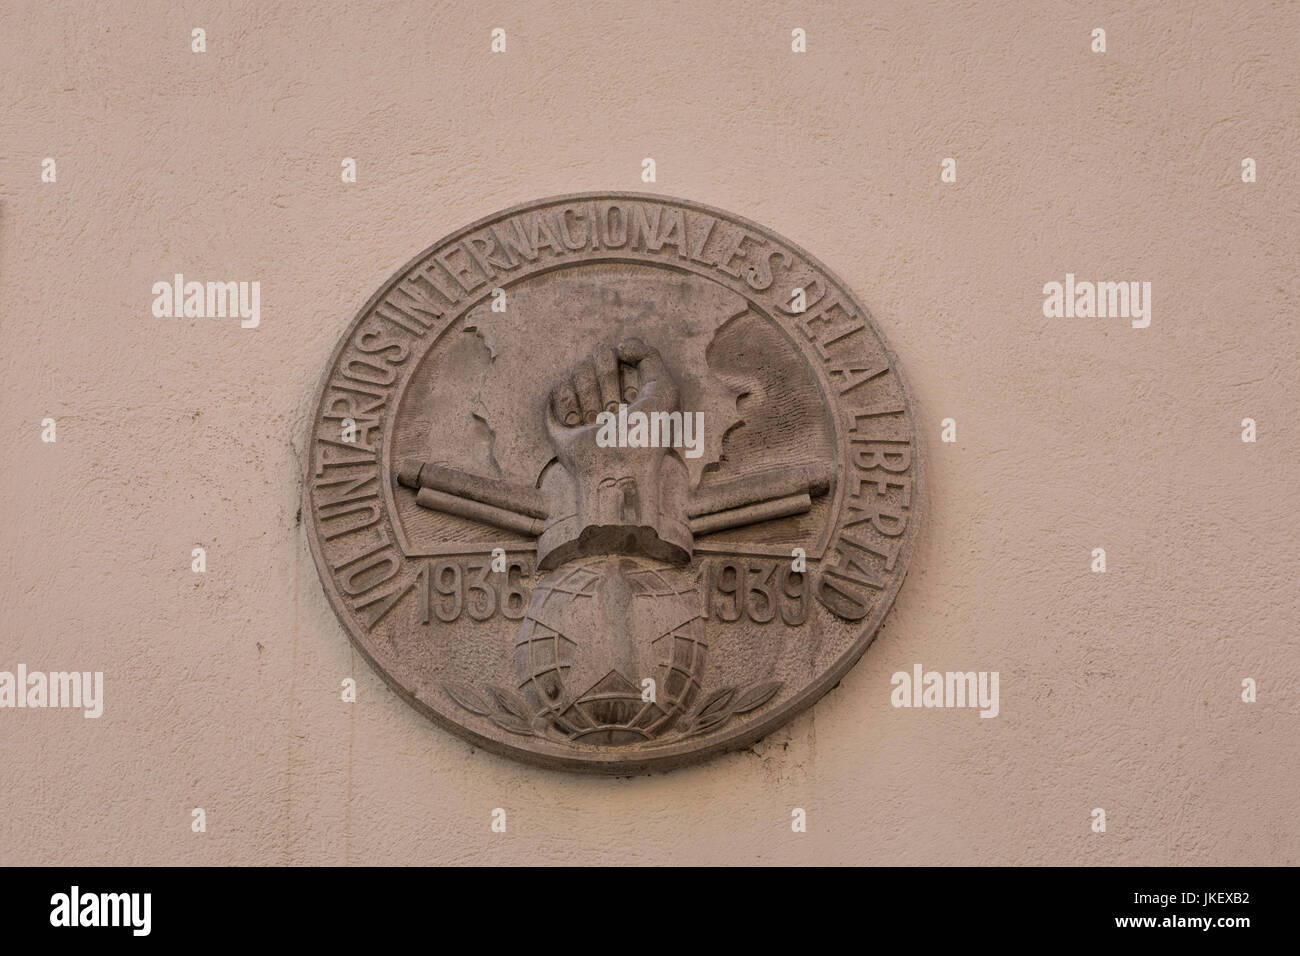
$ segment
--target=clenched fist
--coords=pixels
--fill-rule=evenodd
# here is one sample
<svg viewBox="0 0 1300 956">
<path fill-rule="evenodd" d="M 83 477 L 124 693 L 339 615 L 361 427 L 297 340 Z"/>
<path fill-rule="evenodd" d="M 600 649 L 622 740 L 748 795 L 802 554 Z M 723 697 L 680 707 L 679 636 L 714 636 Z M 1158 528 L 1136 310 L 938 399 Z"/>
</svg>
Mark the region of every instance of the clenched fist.
<svg viewBox="0 0 1300 956">
<path fill-rule="evenodd" d="M 640 553 L 672 561 L 688 559 L 692 543 L 685 512 L 686 478 L 684 464 L 664 447 L 637 448 L 601 447 L 597 442 L 599 414 L 617 412 L 620 404 L 628 405 L 628 414 L 678 411 L 679 393 L 657 350 L 634 338 L 622 341 L 616 347 L 600 346 L 552 389 L 546 410 L 546 429 L 572 489 L 573 510 L 558 508 L 539 542 L 539 555 L 547 555 L 547 566 L 585 553 Z"/>
</svg>

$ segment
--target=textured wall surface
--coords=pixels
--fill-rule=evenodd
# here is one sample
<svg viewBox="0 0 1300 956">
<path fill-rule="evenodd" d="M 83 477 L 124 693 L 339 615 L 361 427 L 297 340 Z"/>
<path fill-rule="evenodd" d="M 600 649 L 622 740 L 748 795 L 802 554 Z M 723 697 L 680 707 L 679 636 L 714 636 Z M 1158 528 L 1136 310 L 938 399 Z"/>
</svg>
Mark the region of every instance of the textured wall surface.
<svg viewBox="0 0 1300 956">
<path fill-rule="evenodd" d="M 0 14 L 0 297 L 4 424 L 0 669 L 103 670 L 106 712 L 96 721 L 67 710 L 0 710 L 0 863 L 837 863 L 1300 864 L 1297 438 L 1298 84 L 1299 7 L 1293 3 L 750 3 L 5 4 Z M 600 780 L 537 770 L 473 749 L 405 706 L 357 656 L 326 602 L 299 522 L 301 453 L 315 384 L 354 312 L 400 264 L 440 237 L 490 212 L 541 196 L 596 189 L 646 189 L 711 204 L 756 220 L 805 247 L 852 286 L 896 351 L 909 382 L 928 460 L 926 522 L 896 607 L 864 659 L 817 706 L 751 749 L 661 776 Z M 261 282 L 261 324 L 153 317 L 151 286 L 174 275 Z M 924 668 L 1001 672 L 1001 714 L 892 708 L 890 674 Z M 1151 281 L 1153 320 L 1044 318 L 1042 287 L 1069 272 L 1087 279 Z M 489 53 L 491 28 L 507 29 L 507 53 Z M 357 158 L 358 183 L 339 181 L 343 156 Z M 208 52 L 190 53 L 191 28 L 206 29 Z M 942 158 L 957 159 L 958 182 L 940 183 Z M 791 832 L 791 808 L 807 809 L 808 833 Z M 508 833 L 488 829 L 494 807 L 508 810 Z M 194 546 L 207 548 L 207 574 L 189 569 Z M 808 53 L 791 53 L 792 28 L 807 30 Z M 1089 572 L 1095 547 L 1106 548 L 1108 573 Z M 640 182 L 644 156 L 657 160 L 658 182 Z M 1258 442 L 1241 442 L 1242 418 L 1258 421 Z M 339 700 L 345 676 L 358 681 L 356 704 Z M 957 420 L 957 444 L 939 441 L 945 417 Z M 206 809 L 207 833 L 190 832 L 193 807 Z M 57 444 L 40 441 L 43 418 L 57 420 Z M 1241 182 L 1242 158 L 1258 162 L 1258 182 Z M 1107 52 L 1091 52 L 1092 28 L 1107 30 Z M 57 160 L 57 182 L 41 183 L 43 158 Z M 1258 681 L 1258 702 L 1240 700 L 1245 677 Z M 1095 807 L 1108 814 L 1104 835 L 1089 828 Z"/>
</svg>

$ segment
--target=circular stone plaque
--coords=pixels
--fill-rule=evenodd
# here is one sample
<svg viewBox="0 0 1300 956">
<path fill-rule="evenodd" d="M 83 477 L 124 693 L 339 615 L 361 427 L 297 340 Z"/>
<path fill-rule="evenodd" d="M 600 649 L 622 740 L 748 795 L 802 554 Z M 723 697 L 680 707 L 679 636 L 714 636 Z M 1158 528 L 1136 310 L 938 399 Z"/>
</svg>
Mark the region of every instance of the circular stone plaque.
<svg viewBox="0 0 1300 956">
<path fill-rule="evenodd" d="M 308 538 L 326 593 L 351 641 L 400 696 L 440 725 L 487 749 L 547 767 L 620 774 L 666 769 L 750 744 L 809 706 L 842 678 L 870 644 L 901 585 L 920 517 L 921 458 L 908 399 L 895 359 L 866 311 L 840 281 L 800 247 L 747 220 L 691 202 L 644 194 L 596 192 L 535 201 L 489 216 L 432 245 L 396 273 L 362 308 L 335 349 L 315 401 L 303 477 Z"/>
</svg>

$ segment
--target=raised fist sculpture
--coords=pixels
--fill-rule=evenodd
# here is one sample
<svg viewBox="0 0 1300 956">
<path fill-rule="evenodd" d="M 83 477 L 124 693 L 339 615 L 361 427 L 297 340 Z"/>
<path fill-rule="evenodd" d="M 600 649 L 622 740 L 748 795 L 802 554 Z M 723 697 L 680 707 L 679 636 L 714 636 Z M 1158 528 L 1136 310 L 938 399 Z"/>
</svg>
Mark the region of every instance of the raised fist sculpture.
<svg viewBox="0 0 1300 956">
<path fill-rule="evenodd" d="M 420 505 L 537 537 L 537 569 L 546 573 L 533 590 L 513 643 L 517 686 L 533 715 L 514 732 L 561 734 L 569 738 L 618 748 L 675 733 L 698 698 L 708 656 L 698 594 L 688 570 L 696 535 L 809 511 L 812 497 L 829 491 L 829 467 L 801 466 L 691 490 L 682 453 L 662 443 L 611 442 L 607 414 L 681 417 L 679 392 L 658 351 L 636 338 L 599 347 L 553 387 L 541 416 L 555 454 L 532 487 L 474 476 L 431 464 L 407 462 L 398 470 L 398 483 L 415 490 Z M 659 696 L 643 698 L 642 680 L 652 677 Z"/>
<path fill-rule="evenodd" d="M 678 452 L 666 447 L 621 447 L 599 442 L 600 434 L 613 430 L 597 422 L 602 413 L 642 414 L 680 413 L 678 390 L 655 349 L 634 338 L 612 347 L 600 347 L 552 390 L 546 411 L 546 428 L 557 457 L 555 465 L 544 473 L 539 487 L 549 501 L 557 502 L 538 541 L 539 566 L 555 567 L 577 557 L 614 553 L 638 555 L 677 564 L 689 561 L 693 543 L 687 515 L 688 474 Z"/>
<path fill-rule="evenodd" d="M 829 465 L 805 465 L 690 489 L 680 455 L 665 447 L 601 447 L 597 416 L 626 404 L 628 412 L 678 412 L 678 389 L 656 350 L 635 338 L 611 347 L 601 347 L 577 365 L 551 392 L 538 424 L 546 429 L 557 456 L 531 485 L 473 475 L 430 463 L 406 461 L 397 469 L 397 483 L 413 490 L 419 505 L 537 538 L 537 566 L 544 571 L 582 554 L 633 554 L 680 565 L 690 560 L 695 536 L 807 512 L 813 498 L 829 491 Z"/>
</svg>

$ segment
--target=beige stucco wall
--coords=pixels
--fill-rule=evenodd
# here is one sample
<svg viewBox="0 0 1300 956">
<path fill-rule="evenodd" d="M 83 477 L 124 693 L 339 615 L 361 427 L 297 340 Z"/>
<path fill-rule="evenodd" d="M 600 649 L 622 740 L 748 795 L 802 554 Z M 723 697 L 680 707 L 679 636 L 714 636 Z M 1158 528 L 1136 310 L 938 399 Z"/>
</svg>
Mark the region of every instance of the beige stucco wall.
<svg viewBox="0 0 1300 956">
<path fill-rule="evenodd" d="M 221 4 L 6 4 L 0 14 L 0 295 L 4 414 L 1 668 L 103 670 L 105 714 L 0 709 L 0 863 L 1300 863 L 1297 608 L 1297 173 L 1296 4 L 714 3 L 549 3 Z M 298 521 L 300 457 L 313 390 L 330 352 L 358 307 L 403 261 L 451 230 L 515 202 L 571 191 L 645 188 L 718 206 L 759 221 L 808 249 L 852 285 L 900 356 L 928 454 L 928 514 L 904 589 L 877 641 L 836 691 L 752 750 L 648 779 L 593 779 L 537 770 L 472 749 L 405 706 L 355 654 L 325 600 Z M 262 282 L 262 324 L 153 318 L 150 286 L 174 275 Z M 889 675 L 919 662 L 931 670 L 999 670 L 1002 714 L 891 708 Z M 1153 322 L 1043 318 L 1041 287 L 1065 275 L 1153 283 Z M 507 54 L 488 53 L 490 28 L 507 29 Z M 339 182 L 343 156 L 358 159 L 359 183 Z M 940 161 L 957 158 L 958 183 L 940 184 Z M 790 53 L 792 28 L 808 30 L 808 54 Z M 208 53 L 188 52 L 194 26 L 207 29 Z M 1092 548 L 1106 548 L 1109 572 L 1089 573 Z M 791 833 L 791 807 L 807 809 L 808 833 Z M 494 807 L 508 810 L 508 833 L 489 832 Z M 207 548 L 208 573 L 190 572 L 194 546 Z M 640 183 L 644 156 L 658 161 L 658 183 Z M 1258 443 L 1239 440 L 1244 416 L 1258 420 Z M 1106 28 L 1108 52 L 1090 52 L 1091 28 Z M 944 417 L 957 420 L 958 443 L 938 441 Z M 1257 160 L 1259 182 L 1239 181 L 1245 156 Z M 345 676 L 356 676 L 359 701 L 339 700 Z M 1107 833 L 1090 832 L 1092 808 L 1106 808 Z M 39 440 L 44 417 L 57 419 L 57 444 Z M 207 833 L 191 833 L 191 808 L 206 809 Z M 57 183 L 39 181 L 44 157 L 57 159 Z M 1244 677 L 1258 681 L 1257 703 L 1239 700 Z"/>
</svg>

